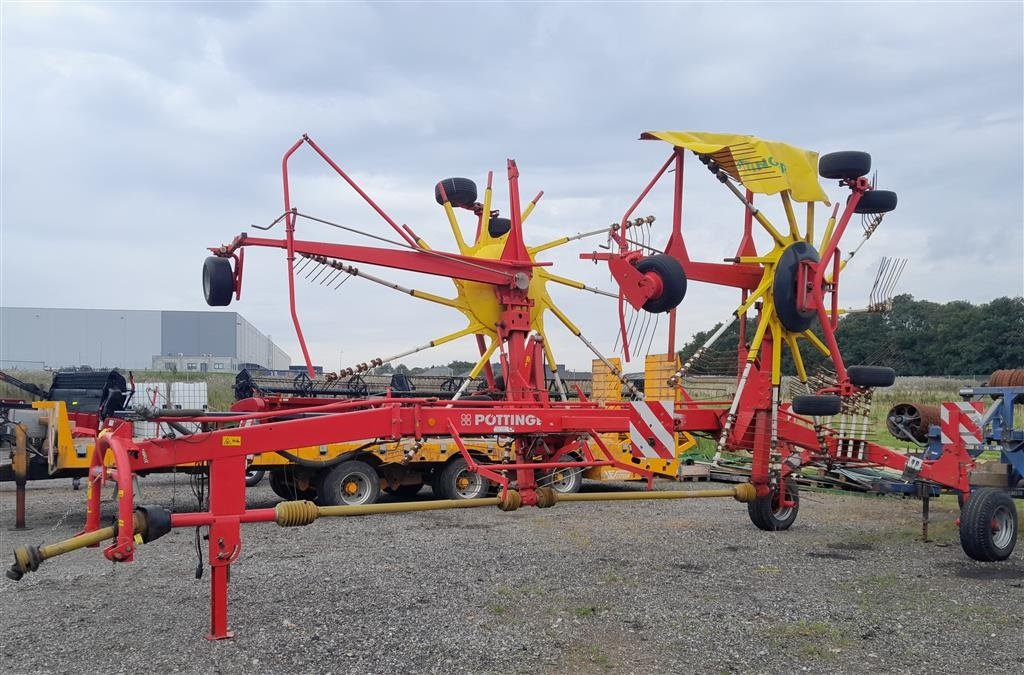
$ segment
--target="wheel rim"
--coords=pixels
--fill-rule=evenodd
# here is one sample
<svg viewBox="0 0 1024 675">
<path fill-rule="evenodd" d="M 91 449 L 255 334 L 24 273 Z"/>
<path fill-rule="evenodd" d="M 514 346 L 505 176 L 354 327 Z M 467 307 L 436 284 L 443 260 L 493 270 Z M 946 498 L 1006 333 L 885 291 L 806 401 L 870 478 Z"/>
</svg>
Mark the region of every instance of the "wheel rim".
<svg viewBox="0 0 1024 675">
<path fill-rule="evenodd" d="M 776 519 L 780 521 L 784 521 L 788 519 L 792 513 L 794 507 L 786 507 L 782 508 L 773 510 L 773 515 Z"/>
<path fill-rule="evenodd" d="M 454 483 L 454 493 L 458 498 L 467 499 L 478 498 L 485 488 L 484 480 L 481 475 L 467 470 L 462 470 L 456 477 Z"/>
<path fill-rule="evenodd" d="M 360 474 L 352 474 L 345 477 L 342 483 L 342 502 L 351 505 L 358 505 L 364 503 L 368 497 L 370 492 L 370 485 L 366 477 Z"/>
<path fill-rule="evenodd" d="M 549 486 L 558 492 L 563 493 L 572 491 L 577 480 L 577 471 L 570 467 L 557 469 L 551 473 Z"/>
<path fill-rule="evenodd" d="M 994 513 L 992 520 L 992 540 L 994 545 L 1001 549 L 1005 549 L 1014 539 L 1016 535 L 1012 515 L 1006 506 L 998 506 Z"/>
<path fill-rule="evenodd" d="M 786 521 L 792 514 L 795 507 L 791 506 L 783 507 L 778 504 L 781 502 L 781 497 L 779 497 L 779 502 L 775 502 L 772 513 L 774 518 L 779 521 Z"/>
</svg>

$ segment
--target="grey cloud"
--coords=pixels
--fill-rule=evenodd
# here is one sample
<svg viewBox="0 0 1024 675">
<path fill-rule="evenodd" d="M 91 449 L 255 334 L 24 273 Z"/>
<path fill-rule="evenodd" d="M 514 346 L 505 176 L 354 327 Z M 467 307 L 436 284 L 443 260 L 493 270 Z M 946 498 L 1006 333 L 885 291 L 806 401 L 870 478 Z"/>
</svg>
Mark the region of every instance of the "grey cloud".
<svg viewBox="0 0 1024 675">
<path fill-rule="evenodd" d="M 981 300 L 1023 289 L 1022 267 L 996 262 L 1022 255 L 1022 7 L 1018 4 L 498 4 L 186 4 L 5 6 L 3 34 L 3 303 L 64 305 L 199 308 L 196 280 L 204 247 L 228 240 L 246 223 L 265 223 L 280 213 L 280 153 L 303 132 L 309 132 L 393 213 L 444 246 L 450 237 L 431 196 L 433 182 L 445 175 L 482 176 L 494 168 L 501 195 L 505 156 L 519 159 L 524 193 L 546 190 L 528 233 L 538 239 L 605 224 L 619 217 L 668 152 L 658 144 L 635 141 L 647 128 L 685 128 L 758 134 L 821 150 L 864 149 L 873 152 L 883 185 L 899 191 L 901 203 L 844 281 L 847 297 L 866 294 L 873 266 L 883 252 L 912 258 L 903 287 L 925 298 Z M 380 312 L 379 289 L 364 288 L 353 294 L 303 295 L 305 315 L 329 365 L 338 360 L 331 341 L 345 341 L 346 360 L 365 346 L 402 348 L 459 326 L 460 319 L 400 298 L 387 302 L 425 332 L 396 339 L 350 319 Z M 687 241 L 702 260 L 729 253 L 738 235 L 739 213 L 695 163 L 688 164 Z M 240 310 L 298 356 L 285 308 L 281 257 L 268 253 L 252 257 Z M 305 209 L 384 233 L 386 229 L 310 156 L 295 159 L 296 190 Z M 130 273 L 132 293 L 112 297 L 58 261 L 83 254 Z M 683 334 L 707 328 L 734 302 L 730 294 L 704 286 L 687 298 Z M 614 329 L 603 299 L 566 297 L 604 346 L 610 347 Z M 564 273 L 607 285 L 607 272 L 574 259 L 580 248 L 553 256 Z M 662 194 L 640 209 L 668 222 L 668 202 Z M 21 284 L 44 263 L 49 271 L 45 283 Z M 447 282 L 410 279 L 406 282 L 444 291 Z M 572 360 L 590 357 L 565 343 Z"/>
</svg>

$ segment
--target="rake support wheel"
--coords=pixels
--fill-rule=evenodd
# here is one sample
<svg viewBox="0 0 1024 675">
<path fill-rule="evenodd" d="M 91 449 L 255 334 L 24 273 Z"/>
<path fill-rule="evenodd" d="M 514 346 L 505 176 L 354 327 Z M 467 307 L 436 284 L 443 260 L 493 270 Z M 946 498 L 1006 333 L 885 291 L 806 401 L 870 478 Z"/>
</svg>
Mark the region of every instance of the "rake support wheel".
<svg viewBox="0 0 1024 675">
<path fill-rule="evenodd" d="M 896 374 L 894 369 L 880 366 L 867 366 L 860 365 L 856 366 L 851 366 L 846 370 L 851 384 L 860 387 L 888 387 L 894 384 Z"/>
<path fill-rule="evenodd" d="M 473 206 L 477 199 L 477 184 L 470 179 L 461 177 L 445 178 L 435 186 L 435 198 L 438 204 L 443 205 L 446 197 L 453 207 L 459 207 L 468 208 Z"/>
<path fill-rule="evenodd" d="M 499 238 L 507 234 L 511 229 L 511 220 L 507 218 L 494 217 L 489 219 L 488 226 L 488 233 L 493 238 Z"/>
<path fill-rule="evenodd" d="M 823 178 L 840 180 L 847 179 L 855 179 L 867 174 L 871 168 L 871 157 L 869 153 L 858 151 L 842 151 L 822 155 L 819 160 L 819 173 Z"/>
<path fill-rule="evenodd" d="M 652 273 L 658 276 L 662 285 L 662 291 L 658 296 L 651 298 L 644 303 L 643 309 L 652 313 L 660 313 L 667 312 L 678 306 L 685 296 L 687 287 L 687 280 L 684 269 L 677 259 L 667 254 L 656 254 L 640 259 L 636 265 L 636 269 L 643 274 Z"/>
<path fill-rule="evenodd" d="M 871 190 L 863 193 L 854 210 L 858 214 L 883 214 L 895 210 L 898 201 L 896 192 L 885 190 Z"/>
<path fill-rule="evenodd" d="M 799 415 L 822 417 L 832 416 L 837 414 L 841 411 L 842 405 L 842 400 L 838 396 L 828 394 L 824 395 L 803 395 L 794 397 L 792 403 L 792 408 L 793 412 Z"/>
<path fill-rule="evenodd" d="M 799 494 L 798 487 L 790 480 L 785 480 L 786 498 L 794 503 L 790 506 L 780 506 L 777 497 L 777 489 L 773 489 L 770 493 L 747 504 L 749 517 L 755 526 L 762 530 L 769 531 L 780 531 L 788 529 L 796 520 L 799 509 Z"/>
<path fill-rule="evenodd" d="M 209 306 L 229 306 L 234 292 L 234 273 L 229 259 L 216 256 L 209 256 L 204 262 L 202 278 L 204 297 Z"/>
</svg>

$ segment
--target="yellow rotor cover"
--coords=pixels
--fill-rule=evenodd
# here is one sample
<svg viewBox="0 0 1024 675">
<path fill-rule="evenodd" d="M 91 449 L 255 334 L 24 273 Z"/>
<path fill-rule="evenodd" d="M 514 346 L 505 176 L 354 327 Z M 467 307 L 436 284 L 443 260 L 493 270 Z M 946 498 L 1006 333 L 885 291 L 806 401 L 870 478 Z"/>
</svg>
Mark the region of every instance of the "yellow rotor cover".
<svg viewBox="0 0 1024 675">
<path fill-rule="evenodd" d="M 819 201 L 829 205 L 829 201 L 819 182 L 817 173 L 818 153 L 784 143 L 762 139 L 755 136 L 704 132 L 672 131 L 649 131 L 641 134 L 641 140 L 663 140 L 677 147 L 685 148 L 702 155 L 710 155 L 730 175 L 754 193 L 771 195 L 787 190 L 791 191 L 793 199 L 803 202 Z"/>
</svg>

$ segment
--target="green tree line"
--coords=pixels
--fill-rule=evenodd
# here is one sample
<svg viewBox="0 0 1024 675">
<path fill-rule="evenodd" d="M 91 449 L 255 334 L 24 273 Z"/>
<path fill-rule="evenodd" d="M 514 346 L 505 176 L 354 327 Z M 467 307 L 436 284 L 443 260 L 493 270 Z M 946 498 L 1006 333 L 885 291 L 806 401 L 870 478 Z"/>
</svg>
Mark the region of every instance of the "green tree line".
<svg viewBox="0 0 1024 675">
<path fill-rule="evenodd" d="M 857 313 L 844 316 L 840 319 L 836 335 L 845 364 L 885 365 L 894 367 L 900 375 L 985 375 L 999 369 L 1024 367 L 1024 297 L 1003 297 L 981 304 L 957 301 L 942 303 L 914 299 L 910 294 L 894 297 L 892 311 L 885 313 Z M 719 326 L 694 336 L 679 352 L 684 361 L 702 345 Z M 824 358 L 806 341 L 800 341 L 801 351 L 809 371 L 823 364 Z M 737 322 L 713 346 L 716 351 L 735 348 L 739 332 Z M 794 373 L 787 349 L 784 353 L 784 371 Z M 754 319 L 748 319 L 748 339 L 753 333 Z"/>
</svg>

